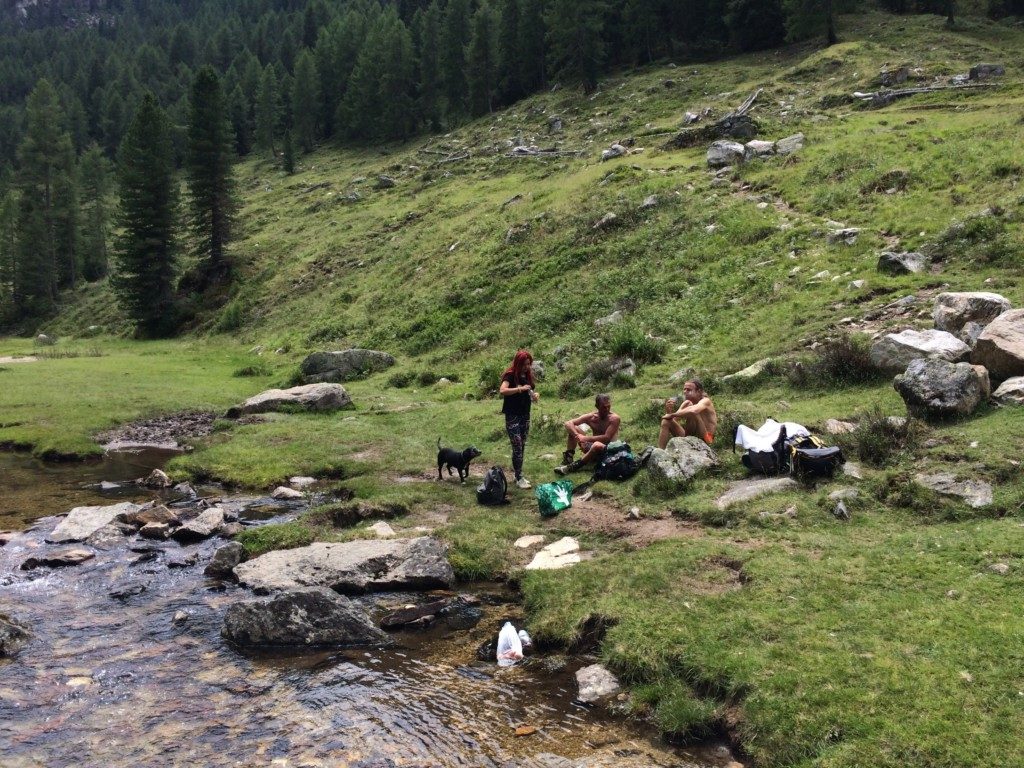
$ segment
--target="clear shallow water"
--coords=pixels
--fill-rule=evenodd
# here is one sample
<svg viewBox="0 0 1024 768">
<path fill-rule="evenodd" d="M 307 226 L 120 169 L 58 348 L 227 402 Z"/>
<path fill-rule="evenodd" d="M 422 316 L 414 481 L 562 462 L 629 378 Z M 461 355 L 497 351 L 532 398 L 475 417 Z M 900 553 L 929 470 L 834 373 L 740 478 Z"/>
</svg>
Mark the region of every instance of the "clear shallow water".
<svg viewBox="0 0 1024 768">
<path fill-rule="evenodd" d="M 19 530 L 36 518 L 64 513 L 76 506 L 116 503 L 123 500 L 148 499 L 153 495 L 144 488 L 129 488 L 103 492 L 91 487 L 103 481 L 122 482 L 147 476 L 153 468 L 161 467 L 177 452 L 165 450 L 147 449 L 106 453 L 101 460 L 86 462 L 43 462 L 26 453 L 0 451 L 0 529 Z"/>
<path fill-rule="evenodd" d="M 726 765 L 729 753 L 713 744 L 692 752 L 674 750 L 640 727 L 575 705 L 573 672 L 583 661 L 555 675 L 536 667 L 499 668 L 476 660 L 475 649 L 515 606 L 493 605 L 477 629 L 447 634 L 399 633 L 397 648 L 271 655 L 253 658 L 239 654 L 219 637 L 222 617 L 230 602 L 251 597 L 246 590 L 203 576 L 202 569 L 221 539 L 190 546 L 126 539 L 78 567 L 21 571 L 20 565 L 31 553 L 54 547 L 42 541 L 58 520 L 47 518 L 0 549 L 0 610 L 25 621 L 35 636 L 13 659 L 0 659 L 0 766 L 252 766 L 443 766 L 555 768 Z M 375 595 L 361 599 L 374 616 L 410 600 L 409 595 Z M 534 735 L 515 737 L 516 725 L 538 726 Z M 192 552 L 198 555 L 193 565 L 170 567 Z M 179 610 L 189 614 L 184 624 L 172 621 Z M 73 496 L 79 485 L 67 479 Z"/>
</svg>

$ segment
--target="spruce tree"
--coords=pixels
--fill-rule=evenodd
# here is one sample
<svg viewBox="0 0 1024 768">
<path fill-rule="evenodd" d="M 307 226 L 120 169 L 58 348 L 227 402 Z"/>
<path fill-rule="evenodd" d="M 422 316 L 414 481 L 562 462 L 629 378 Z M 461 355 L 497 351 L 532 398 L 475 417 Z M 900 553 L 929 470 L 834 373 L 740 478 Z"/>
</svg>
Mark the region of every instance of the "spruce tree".
<svg viewBox="0 0 1024 768">
<path fill-rule="evenodd" d="M 282 159 L 282 168 L 286 174 L 291 175 L 295 173 L 295 154 L 291 131 L 287 131 L 284 136 L 283 142 Z"/>
<path fill-rule="evenodd" d="M 17 238 L 17 202 L 13 191 L 6 190 L 0 198 L 0 324 L 4 324 L 13 319 L 15 307 L 14 298 L 14 284 Z"/>
<path fill-rule="evenodd" d="M 366 34 L 368 22 L 366 15 L 358 9 L 350 9 L 343 18 L 330 24 L 320 35 L 314 52 L 320 80 L 321 96 L 321 122 L 326 136 L 333 136 L 339 128 L 336 121 L 339 106 L 347 90 L 351 74 Z"/>
<path fill-rule="evenodd" d="M 358 139 L 386 140 L 407 138 L 415 127 L 413 110 L 414 98 L 414 65 L 411 35 L 393 8 L 387 8 L 375 22 L 359 55 L 344 99 L 339 106 L 339 124 L 347 135 Z"/>
<path fill-rule="evenodd" d="M 307 153 L 313 150 L 317 136 L 317 120 L 321 110 L 319 77 L 312 54 L 308 49 L 304 49 L 297 59 L 291 94 L 292 130 L 303 151 Z"/>
<path fill-rule="evenodd" d="M 497 32 L 496 32 L 498 93 L 502 103 L 512 103 L 525 95 L 522 83 L 522 72 L 523 66 L 520 56 L 520 17 L 519 0 L 500 0 Z"/>
<path fill-rule="evenodd" d="M 218 78 L 212 67 L 204 67 L 198 73 L 192 87 L 189 108 L 185 170 L 188 187 L 190 226 L 196 242 L 196 251 L 204 263 L 205 276 L 216 280 L 226 276 L 229 269 L 225 248 L 231 236 L 234 210 L 232 160 L 234 155 L 231 125 L 227 117 L 226 101 Z"/>
<path fill-rule="evenodd" d="M 277 78 L 273 66 L 267 65 L 264 70 L 261 80 L 255 108 L 256 140 L 257 148 L 273 157 L 275 153 L 275 142 L 279 120 L 279 102 Z"/>
<path fill-rule="evenodd" d="M 483 2 L 473 16 L 471 24 L 471 36 L 466 55 L 468 70 L 468 88 L 471 115 L 478 116 L 492 111 L 497 82 L 497 46 L 495 36 L 496 30 L 495 17 L 489 3 Z"/>
<path fill-rule="evenodd" d="M 780 45 L 784 41 L 786 33 L 784 16 L 780 0 L 729 0 L 727 14 L 725 19 L 733 44 L 742 51 L 762 50 Z"/>
<path fill-rule="evenodd" d="M 169 121 L 151 93 L 146 93 L 128 129 L 120 151 L 118 224 L 121 231 L 115 246 L 116 271 L 112 283 L 122 308 L 135 324 L 139 334 L 146 337 L 157 337 L 171 334 L 176 324 L 173 297 L 173 282 L 175 277 L 177 188 L 173 173 L 172 150 Z"/>
<path fill-rule="evenodd" d="M 108 271 L 108 241 L 109 217 L 108 199 L 111 193 L 111 171 L 109 162 L 98 146 L 94 144 L 81 157 L 79 163 L 80 200 L 82 216 L 82 274 L 85 280 L 93 281 L 105 276 Z"/>
<path fill-rule="evenodd" d="M 783 5 L 786 17 L 787 40 L 799 40 L 819 34 L 824 34 L 828 45 L 833 45 L 838 41 L 835 25 L 835 13 L 833 0 L 783 0 Z"/>
<path fill-rule="evenodd" d="M 558 76 L 581 85 L 586 93 L 593 92 L 597 88 L 598 77 L 604 62 L 605 48 L 603 37 L 605 18 L 609 8 L 605 0 L 550 0 L 545 19 L 547 29 L 548 59 L 551 71 Z"/>
<path fill-rule="evenodd" d="M 417 11 L 414 20 L 418 77 L 418 112 L 429 129 L 435 131 L 441 128 L 442 107 L 440 58 L 438 50 L 438 41 L 440 37 L 442 14 L 438 0 L 433 0 L 425 10 Z"/>
<path fill-rule="evenodd" d="M 24 139 L 18 150 L 19 170 L 17 178 L 18 196 L 18 247 L 15 263 L 15 300 L 20 312 L 26 315 L 37 315 L 50 311 L 54 305 L 63 272 L 74 282 L 76 250 L 74 226 L 74 212 L 66 208 L 74 204 L 73 183 L 73 152 L 70 136 L 63 129 L 63 117 L 54 88 L 45 79 L 40 81 L 27 100 L 26 113 L 27 125 Z"/>
<path fill-rule="evenodd" d="M 546 0 L 520 0 L 519 37 L 519 53 L 521 86 L 525 94 L 547 86 L 547 71 L 546 62 L 547 56 L 546 43 L 547 31 L 545 19 Z"/>
<path fill-rule="evenodd" d="M 470 0 L 449 0 L 445 13 L 441 32 L 440 45 L 441 68 L 446 100 L 446 111 L 449 116 L 456 118 L 464 113 L 468 91 L 466 76 L 466 64 L 465 53 L 470 37 Z"/>
</svg>

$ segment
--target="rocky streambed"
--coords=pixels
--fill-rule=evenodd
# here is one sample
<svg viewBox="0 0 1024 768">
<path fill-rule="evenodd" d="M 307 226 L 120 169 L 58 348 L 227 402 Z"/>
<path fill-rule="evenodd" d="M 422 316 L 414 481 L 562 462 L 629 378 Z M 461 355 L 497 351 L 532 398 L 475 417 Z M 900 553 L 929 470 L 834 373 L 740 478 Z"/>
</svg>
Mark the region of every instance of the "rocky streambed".
<svg viewBox="0 0 1024 768">
<path fill-rule="evenodd" d="M 378 557 L 370 578 L 341 598 L 339 569 L 325 572 L 323 562 L 313 562 L 314 572 L 325 574 L 319 586 L 274 582 L 310 578 L 295 571 L 295 558 L 279 564 L 280 554 L 240 569 L 241 585 L 228 568 L 207 568 L 234 529 L 294 515 L 304 502 L 254 498 L 196 499 L 163 491 L 148 506 L 138 487 L 129 501 L 122 486 L 105 506 L 120 502 L 120 511 L 87 535 L 72 531 L 72 517 L 42 517 L 25 530 L 6 534 L 0 547 L 0 610 L 28 632 L 23 640 L 15 636 L 0 663 L 0 752 L 11 765 L 134 765 L 431 766 L 726 766 L 732 759 L 724 745 L 708 744 L 692 751 L 672 748 L 651 732 L 603 709 L 580 706 L 575 672 L 595 660 L 546 654 L 506 669 L 476 655 L 505 619 L 521 619 L 511 594 L 498 585 L 464 585 L 438 590 L 437 576 L 444 578 L 443 547 L 429 538 L 416 545 L 434 559 L 430 567 L 404 567 L 392 558 Z M 226 629 L 228 613 L 247 614 L 245 608 L 296 587 L 324 593 L 313 600 L 343 601 L 370 624 L 362 645 L 301 648 L 252 643 Z M 183 523 L 148 539 L 138 534 L 157 508 L 173 512 Z M 162 536 L 193 524 L 213 508 L 219 510 L 213 529 L 192 535 Z M 53 555 L 80 550 L 70 565 L 58 565 Z"/>
</svg>

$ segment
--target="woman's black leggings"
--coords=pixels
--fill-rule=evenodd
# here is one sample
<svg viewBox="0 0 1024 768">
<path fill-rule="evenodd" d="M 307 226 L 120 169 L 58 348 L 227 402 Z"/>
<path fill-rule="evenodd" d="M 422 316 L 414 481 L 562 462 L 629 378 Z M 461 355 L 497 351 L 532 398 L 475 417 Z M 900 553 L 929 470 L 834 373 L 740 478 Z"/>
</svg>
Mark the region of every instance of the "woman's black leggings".
<svg viewBox="0 0 1024 768">
<path fill-rule="evenodd" d="M 512 462 L 516 480 L 522 476 L 522 471 L 525 447 L 530 427 L 530 415 L 506 415 L 506 429 L 512 448 Z"/>
</svg>

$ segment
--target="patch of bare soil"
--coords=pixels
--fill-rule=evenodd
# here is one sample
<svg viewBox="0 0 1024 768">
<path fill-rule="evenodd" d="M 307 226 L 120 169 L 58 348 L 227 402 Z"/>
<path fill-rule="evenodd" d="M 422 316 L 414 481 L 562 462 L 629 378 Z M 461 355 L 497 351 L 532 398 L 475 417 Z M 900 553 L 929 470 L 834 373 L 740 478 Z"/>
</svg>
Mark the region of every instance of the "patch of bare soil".
<svg viewBox="0 0 1024 768">
<path fill-rule="evenodd" d="M 31 356 L 0 356 L 0 364 L 27 363 L 37 362 L 38 358 Z"/>
<path fill-rule="evenodd" d="M 656 516 L 644 516 L 637 519 L 628 519 L 627 512 L 598 494 L 585 501 L 574 498 L 572 507 L 562 512 L 559 516 L 545 521 L 546 526 L 552 528 L 577 528 L 584 531 L 623 540 L 636 549 L 645 547 L 655 542 L 668 539 L 697 538 L 703 535 L 699 524 L 676 519 L 666 512 Z"/>
<path fill-rule="evenodd" d="M 96 435 L 96 440 L 109 450 L 126 447 L 145 446 L 152 446 L 175 449 L 187 446 L 196 439 L 211 434 L 217 414 L 212 412 L 198 411 L 187 411 L 130 423 Z"/>
</svg>

